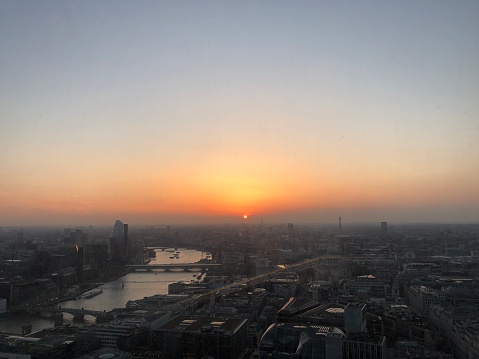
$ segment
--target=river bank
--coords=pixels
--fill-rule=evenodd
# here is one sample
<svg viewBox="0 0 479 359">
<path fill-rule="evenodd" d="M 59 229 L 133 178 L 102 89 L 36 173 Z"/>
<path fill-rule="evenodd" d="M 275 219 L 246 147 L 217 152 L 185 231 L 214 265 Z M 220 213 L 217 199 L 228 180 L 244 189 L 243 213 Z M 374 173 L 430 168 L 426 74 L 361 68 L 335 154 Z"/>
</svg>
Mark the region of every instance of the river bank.
<svg viewBox="0 0 479 359">
<path fill-rule="evenodd" d="M 70 308 L 107 311 L 117 308 L 125 308 L 127 301 L 140 299 L 157 294 L 168 294 L 168 284 L 176 282 L 191 282 L 194 272 L 165 272 L 156 270 L 149 272 L 124 272 L 112 277 L 108 281 L 84 283 L 79 290 L 68 296 L 60 298 L 47 304 L 47 306 L 61 305 L 66 308 Z M 16 334 L 21 334 L 21 327 L 26 321 L 30 321 L 34 331 L 53 327 L 53 320 L 29 314 L 25 312 L 14 312 L 7 316 L 3 315 L 0 320 L 0 332 Z M 202 256 L 201 251 L 183 249 L 179 248 L 181 252 L 179 259 L 169 260 L 170 253 L 159 250 L 156 257 L 149 264 L 176 263 L 191 263 L 198 262 Z M 80 295 L 97 288 L 104 292 L 90 299 L 76 299 Z M 64 324 L 79 325 L 73 322 L 73 317 L 65 312 L 64 319 Z M 85 316 L 85 324 L 94 324 L 96 318 Z"/>
</svg>

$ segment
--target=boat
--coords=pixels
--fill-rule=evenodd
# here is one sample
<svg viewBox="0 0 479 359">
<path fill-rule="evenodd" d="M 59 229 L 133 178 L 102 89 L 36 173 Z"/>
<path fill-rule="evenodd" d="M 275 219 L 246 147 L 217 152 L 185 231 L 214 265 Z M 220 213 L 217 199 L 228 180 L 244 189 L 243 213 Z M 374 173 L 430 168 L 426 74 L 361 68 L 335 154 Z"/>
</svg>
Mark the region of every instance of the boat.
<svg viewBox="0 0 479 359">
<path fill-rule="evenodd" d="M 176 258 L 173 256 L 168 257 L 171 259 L 172 259 Z"/>
<path fill-rule="evenodd" d="M 103 290 L 101 289 L 97 290 L 95 290 L 84 294 L 76 298 L 79 299 L 90 299 L 98 295 L 103 293 Z"/>
</svg>

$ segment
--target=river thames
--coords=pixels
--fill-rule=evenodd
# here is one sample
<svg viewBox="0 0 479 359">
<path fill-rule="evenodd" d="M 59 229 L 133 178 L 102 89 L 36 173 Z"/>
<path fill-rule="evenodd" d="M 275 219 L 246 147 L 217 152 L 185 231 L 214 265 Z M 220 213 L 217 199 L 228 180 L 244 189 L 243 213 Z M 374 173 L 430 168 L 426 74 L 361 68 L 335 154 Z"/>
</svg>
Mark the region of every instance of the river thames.
<svg viewBox="0 0 479 359">
<path fill-rule="evenodd" d="M 135 300 L 156 294 L 168 294 L 168 284 L 179 281 L 190 282 L 194 277 L 192 272 L 164 272 L 160 270 L 149 272 L 132 272 L 113 281 L 101 285 L 96 289 L 102 289 L 104 292 L 90 299 L 79 299 L 62 302 L 58 304 L 63 307 L 72 308 L 83 308 L 93 310 L 104 310 L 108 311 L 115 308 L 124 308 L 126 304 L 129 300 Z M 12 315 L 0 317 L 0 332 L 21 334 L 21 327 L 28 320 L 32 325 L 32 331 L 36 331 L 54 326 L 53 320 L 37 316 L 33 316 L 26 313 L 16 313 Z M 160 249 L 156 249 L 156 257 L 151 260 L 150 264 L 181 263 L 191 263 L 199 261 L 203 256 L 201 251 L 178 248 L 179 254 L 179 258 L 169 258 L 174 255 L 167 250 L 163 251 Z M 78 325 L 78 323 L 73 323 L 73 319 L 72 315 L 65 313 L 63 323 Z M 85 316 L 85 324 L 90 324 L 95 323 L 95 318 L 89 316 Z"/>
</svg>

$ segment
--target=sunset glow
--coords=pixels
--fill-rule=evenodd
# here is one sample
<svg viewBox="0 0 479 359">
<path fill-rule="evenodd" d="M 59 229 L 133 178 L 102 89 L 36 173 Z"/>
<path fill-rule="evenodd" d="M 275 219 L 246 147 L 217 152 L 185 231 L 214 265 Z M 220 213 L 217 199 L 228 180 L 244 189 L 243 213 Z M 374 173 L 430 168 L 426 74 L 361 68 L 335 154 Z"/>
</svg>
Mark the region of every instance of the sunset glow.
<svg viewBox="0 0 479 359">
<path fill-rule="evenodd" d="M 292 4 L 242 3 L 232 9 L 231 4 L 214 2 L 148 2 L 139 6 L 128 1 L 111 2 L 99 3 L 1 2 L 0 18 L 2 78 L 0 86 L 0 226 L 38 224 L 73 225 L 110 223 L 120 217 L 131 224 L 236 222 L 249 218 L 248 222 L 334 222 L 340 212 L 344 221 L 476 221 L 479 208 L 479 104 L 478 1 L 456 6 L 449 1 L 417 2 L 327 4 L 312 2 L 297 6 Z"/>
</svg>

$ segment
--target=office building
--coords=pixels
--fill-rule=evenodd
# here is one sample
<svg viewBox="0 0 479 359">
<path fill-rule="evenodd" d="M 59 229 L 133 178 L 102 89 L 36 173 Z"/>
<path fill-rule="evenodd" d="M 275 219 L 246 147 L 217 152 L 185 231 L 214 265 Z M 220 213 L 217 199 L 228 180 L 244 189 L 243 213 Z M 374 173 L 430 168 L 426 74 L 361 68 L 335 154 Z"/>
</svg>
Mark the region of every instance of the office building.
<svg viewBox="0 0 479 359">
<path fill-rule="evenodd" d="M 349 303 L 344 309 L 345 329 L 347 333 L 362 333 L 366 331 L 366 305 L 363 303 Z"/>
<path fill-rule="evenodd" d="M 165 352 L 167 358 L 190 358 L 194 359 L 209 358 L 241 358 L 246 351 L 247 347 L 247 319 L 219 317 L 191 316 L 180 316 L 175 317 L 163 325 L 153 331 L 153 339 L 160 350 Z"/>
</svg>

